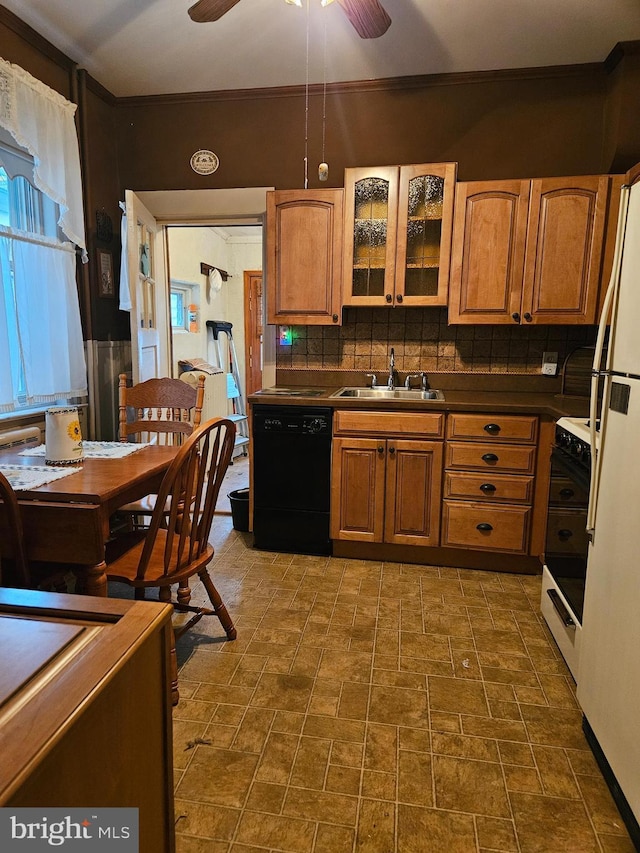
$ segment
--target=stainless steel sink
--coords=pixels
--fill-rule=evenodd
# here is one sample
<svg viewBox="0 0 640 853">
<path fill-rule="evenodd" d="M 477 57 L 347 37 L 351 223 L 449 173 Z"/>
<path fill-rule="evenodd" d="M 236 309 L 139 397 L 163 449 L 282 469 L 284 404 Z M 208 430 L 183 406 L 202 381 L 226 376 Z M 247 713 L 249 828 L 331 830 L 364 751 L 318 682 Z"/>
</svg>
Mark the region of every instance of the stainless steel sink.
<svg viewBox="0 0 640 853">
<path fill-rule="evenodd" d="M 374 400 L 413 400 L 417 401 L 424 400 L 435 400 L 444 401 L 444 395 L 442 391 L 438 390 L 407 389 L 403 388 L 391 389 L 384 387 L 367 388 L 357 387 L 344 387 L 330 395 L 331 397 L 352 398 L 366 398 Z"/>
</svg>

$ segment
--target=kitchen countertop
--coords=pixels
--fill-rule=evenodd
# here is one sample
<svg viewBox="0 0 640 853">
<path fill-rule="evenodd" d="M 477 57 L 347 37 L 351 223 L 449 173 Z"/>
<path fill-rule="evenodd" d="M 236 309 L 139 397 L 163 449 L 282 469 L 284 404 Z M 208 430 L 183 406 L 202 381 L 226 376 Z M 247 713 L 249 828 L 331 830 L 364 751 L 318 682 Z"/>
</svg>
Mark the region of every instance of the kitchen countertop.
<svg viewBox="0 0 640 853">
<path fill-rule="evenodd" d="M 330 396 L 341 387 L 318 386 L 298 387 L 292 385 L 262 390 L 248 396 L 250 404 L 320 406 L 344 409 L 379 410 L 463 411 L 472 412 L 500 412 L 516 414 L 533 414 L 546 415 L 556 419 L 565 416 L 588 416 L 588 399 L 552 393 L 472 390 L 444 390 L 445 400 L 378 400 L 371 398 L 341 398 Z"/>
</svg>

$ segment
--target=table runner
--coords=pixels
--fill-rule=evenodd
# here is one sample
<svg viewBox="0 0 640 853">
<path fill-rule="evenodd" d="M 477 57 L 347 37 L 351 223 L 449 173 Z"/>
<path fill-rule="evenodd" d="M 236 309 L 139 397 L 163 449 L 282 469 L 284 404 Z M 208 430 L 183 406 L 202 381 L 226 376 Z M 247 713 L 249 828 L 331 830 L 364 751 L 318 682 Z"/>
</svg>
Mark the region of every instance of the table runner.
<svg viewBox="0 0 640 853">
<path fill-rule="evenodd" d="M 44 466 L 24 466 L 7 464 L 0 466 L 0 471 L 7 479 L 15 491 L 34 489 L 77 472 L 81 470 L 81 466 L 62 467 Z"/>
<path fill-rule="evenodd" d="M 151 443 L 137 443 L 113 441 L 82 441 L 83 458 L 121 458 L 129 455 L 149 445 Z M 42 444 L 34 447 L 28 448 L 20 452 L 21 456 L 45 456 L 46 445 Z"/>
</svg>

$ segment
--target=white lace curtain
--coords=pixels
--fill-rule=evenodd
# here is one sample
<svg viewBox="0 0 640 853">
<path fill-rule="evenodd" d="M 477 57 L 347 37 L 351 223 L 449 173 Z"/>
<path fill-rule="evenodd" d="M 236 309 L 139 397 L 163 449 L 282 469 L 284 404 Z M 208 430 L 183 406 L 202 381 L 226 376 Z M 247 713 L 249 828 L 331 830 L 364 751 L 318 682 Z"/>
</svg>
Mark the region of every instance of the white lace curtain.
<svg viewBox="0 0 640 853">
<path fill-rule="evenodd" d="M 58 224 L 71 243 L 63 243 L 45 238 L 33 238 L 9 228 L 0 228 L 0 413 L 28 404 L 46 403 L 66 398 L 87 395 L 87 378 L 76 279 L 75 244 L 86 254 L 79 150 L 74 118 L 76 106 L 17 66 L 0 59 L 0 124 L 33 158 L 33 184 L 58 204 L 61 212 Z"/>
<path fill-rule="evenodd" d="M 61 214 L 59 224 L 66 237 L 86 252 L 79 148 L 74 118 L 76 106 L 21 68 L 0 58 L 0 126 L 6 128 L 18 144 L 27 150 L 34 160 L 33 184 L 59 205 Z"/>
</svg>

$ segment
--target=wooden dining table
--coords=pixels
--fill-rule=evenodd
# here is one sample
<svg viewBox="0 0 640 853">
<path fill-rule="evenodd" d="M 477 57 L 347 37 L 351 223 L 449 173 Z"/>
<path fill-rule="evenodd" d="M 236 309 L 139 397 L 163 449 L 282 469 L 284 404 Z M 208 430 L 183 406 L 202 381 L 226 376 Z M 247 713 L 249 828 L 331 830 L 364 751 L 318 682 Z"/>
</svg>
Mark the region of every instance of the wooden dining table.
<svg viewBox="0 0 640 853">
<path fill-rule="evenodd" d="M 84 594 L 105 597 L 107 593 L 105 550 L 111 528 L 110 519 L 120 506 L 157 492 L 163 477 L 179 448 L 170 446 L 148 445 L 122 458 L 86 458 L 78 463 L 80 470 L 36 488 L 16 491 L 22 515 L 28 560 L 68 565 L 76 576 L 76 591 Z M 44 466 L 43 456 L 24 454 L 28 448 L 20 447 L 0 452 L 0 471 L 3 465 Z M 0 538 L 6 542 L 6 520 L 0 510 Z"/>
</svg>

